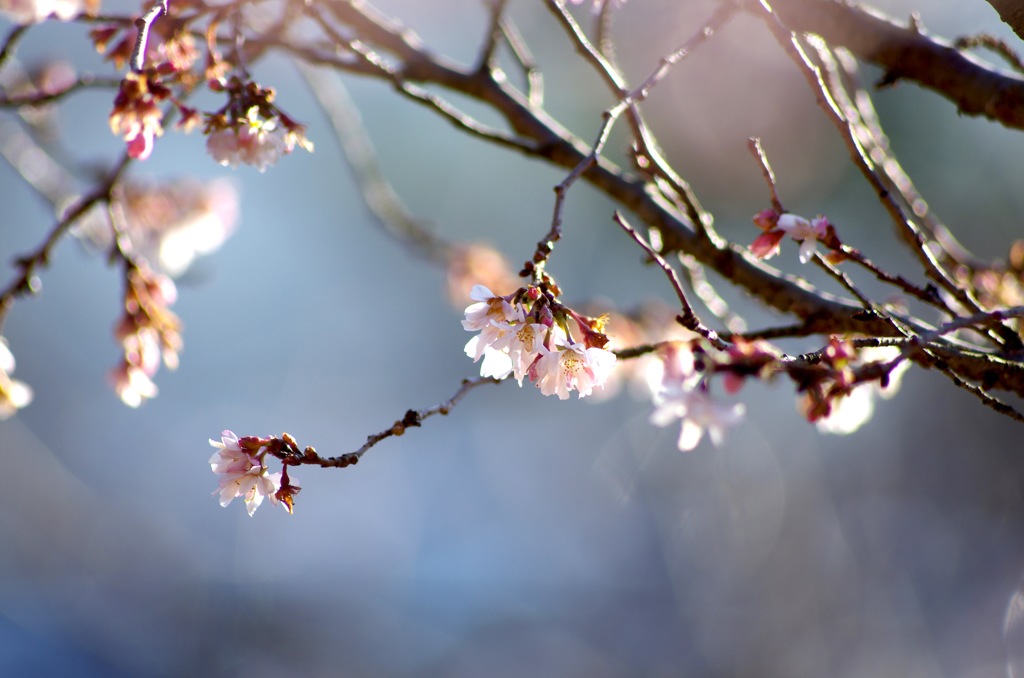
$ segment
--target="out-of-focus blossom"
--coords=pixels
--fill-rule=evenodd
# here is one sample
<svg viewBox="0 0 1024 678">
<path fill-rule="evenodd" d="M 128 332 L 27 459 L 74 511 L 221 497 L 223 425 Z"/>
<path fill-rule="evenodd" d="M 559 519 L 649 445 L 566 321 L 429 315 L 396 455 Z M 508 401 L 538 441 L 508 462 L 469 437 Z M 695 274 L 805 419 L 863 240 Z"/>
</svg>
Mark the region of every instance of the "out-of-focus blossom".
<svg viewBox="0 0 1024 678">
<path fill-rule="evenodd" d="M 126 275 L 125 310 L 115 329 L 115 336 L 122 345 L 122 360 L 110 375 L 115 390 L 126 405 L 136 408 L 149 398 L 155 397 L 157 390 L 152 380 L 161 363 L 174 370 L 178 364 L 178 354 L 181 350 L 180 321 L 168 308 L 176 300 L 176 289 L 170 278 L 153 272 L 144 265 L 129 265 Z"/>
<path fill-rule="evenodd" d="M 725 431 L 736 424 L 742 419 L 744 407 L 741 403 L 731 404 L 722 404 L 714 401 L 704 388 L 680 386 L 663 390 L 655 399 L 656 409 L 651 416 L 651 422 L 659 426 L 665 426 L 677 419 L 681 419 L 681 427 L 677 445 L 681 451 L 690 451 L 696 448 L 706 431 L 714 445 L 720 446 L 724 438 Z"/>
<path fill-rule="evenodd" d="M 262 118 L 258 106 L 251 106 L 243 119 L 227 123 L 219 129 L 210 133 L 207 139 L 207 150 L 216 162 L 222 165 L 236 167 L 240 164 L 252 165 L 262 172 L 275 163 L 283 155 L 291 153 L 297 144 L 311 151 L 311 146 L 302 133 L 287 128 L 279 118 Z"/>
<path fill-rule="evenodd" d="M 15 380 L 11 376 L 15 368 L 15 360 L 5 340 L 0 336 L 0 420 L 6 419 L 15 414 L 17 410 L 26 406 L 31 402 L 33 395 L 31 388 L 21 381 Z"/>
<path fill-rule="evenodd" d="M 127 237 L 132 253 L 141 256 L 162 272 L 172 277 L 178 277 L 187 270 L 196 257 L 215 252 L 232 233 L 236 225 L 239 207 L 239 197 L 232 181 L 222 179 L 202 183 L 192 178 L 158 183 L 127 182 L 122 192 L 119 204 L 123 208 L 125 222 L 122 235 Z M 76 235 L 88 239 L 101 249 L 108 250 L 113 244 L 113 234 L 108 220 L 97 212 L 92 212 L 89 219 L 83 220 L 75 229 Z"/>
<path fill-rule="evenodd" d="M 109 117 L 111 132 L 124 138 L 129 156 L 139 160 L 146 160 L 152 153 L 155 137 L 163 134 L 162 120 L 163 114 L 158 104 L 170 96 L 170 90 L 158 80 L 158 75 L 154 72 L 139 73 L 128 72 L 122 80 Z"/>
<path fill-rule="evenodd" d="M 910 366 L 909 360 L 902 360 L 889 374 L 887 382 L 884 386 L 878 382 L 864 383 L 854 387 L 847 394 L 835 397 L 830 402 L 831 408 L 828 414 L 815 420 L 816 428 L 823 433 L 837 435 L 847 435 L 852 434 L 868 422 L 873 415 L 877 398 L 888 399 L 894 397 L 899 390 L 903 375 Z M 880 362 L 886 363 L 896 358 L 901 350 L 896 347 L 869 347 L 861 349 L 857 356 L 857 363 Z M 798 409 L 806 417 L 815 403 L 808 395 L 798 400 Z"/>
<path fill-rule="evenodd" d="M 474 243 L 452 247 L 448 260 L 447 275 L 447 292 L 453 304 L 463 305 L 471 300 L 471 288 L 478 284 L 492 290 L 512 290 L 518 286 L 518 281 L 504 257 L 495 249 L 486 245 Z"/>
<path fill-rule="evenodd" d="M 85 3 L 79 0 L 0 0 L 0 13 L 14 23 L 21 24 L 31 24 L 40 22 L 51 17 L 64 21 L 70 20 L 80 13 L 85 9 Z"/>
</svg>

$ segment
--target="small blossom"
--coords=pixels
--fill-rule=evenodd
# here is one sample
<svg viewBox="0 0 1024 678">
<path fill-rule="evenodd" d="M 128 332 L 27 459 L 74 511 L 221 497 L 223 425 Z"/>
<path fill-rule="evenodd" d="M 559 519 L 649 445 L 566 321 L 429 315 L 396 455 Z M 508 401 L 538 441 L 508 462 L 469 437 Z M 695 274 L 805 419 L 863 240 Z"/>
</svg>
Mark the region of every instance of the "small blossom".
<svg viewBox="0 0 1024 678">
<path fill-rule="evenodd" d="M 777 228 L 800 243 L 799 260 L 803 263 L 808 263 L 817 251 L 817 242 L 826 236 L 829 223 L 824 217 L 817 217 L 809 221 L 801 217 L 789 213 L 779 216 Z"/>
<path fill-rule="evenodd" d="M 595 388 L 603 388 L 615 365 L 616 356 L 609 351 L 599 348 L 587 348 L 581 343 L 573 343 L 564 339 L 557 339 L 554 350 L 541 346 L 541 355 L 531 370 L 530 375 L 544 395 L 556 395 L 561 399 L 567 399 L 571 390 L 577 390 L 579 399 L 592 393 Z"/>
<path fill-rule="evenodd" d="M 0 421 L 15 415 L 16 411 L 28 405 L 33 397 L 32 389 L 24 383 L 14 379 L 10 376 L 15 368 L 15 359 L 4 339 L 0 336 Z"/>
</svg>

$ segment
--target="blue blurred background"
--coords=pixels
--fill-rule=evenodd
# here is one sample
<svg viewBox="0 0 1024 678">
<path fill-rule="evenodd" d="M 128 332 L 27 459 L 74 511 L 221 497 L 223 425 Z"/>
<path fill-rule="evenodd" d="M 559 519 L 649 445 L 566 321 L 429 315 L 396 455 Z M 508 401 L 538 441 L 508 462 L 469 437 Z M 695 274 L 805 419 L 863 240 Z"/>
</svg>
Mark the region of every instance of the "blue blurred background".
<svg viewBox="0 0 1024 678">
<path fill-rule="evenodd" d="M 296 470 L 303 487 L 293 516 L 267 504 L 250 519 L 239 502 L 219 508 L 206 440 L 228 427 L 241 434 L 291 434 L 327 455 L 350 451 L 407 411 L 440 403 L 477 369 L 462 353 L 461 310 L 446 300 L 444 272 L 395 244 L 368 216 L 323 116 L 290 63 L 272 58 L 253 68 L 259 82 L 279 88 L 279 104 L 309 127 L 316 153 L 295 152 L 266 173 L 219 168 L 205 153 L 201 135 L 167 132 L 135 177 L 232 177 L 241 195 L 240 228 L 218 253 L 198 261 L 180 281 L 176 310 L 186 326 L 181 368 L 157 375 L 161 395 L 136 411 L 125 408 L 105 382 L 120 353 L 111 331 L 120 311 L 121 279 L 102 254 L 71 239 L 58 246 L 39 297 L 17 302 L 4 327 L 21 378 L 35 389 L 35 402 L 0 426 L 0 675 L 75 676 L 837 676 L 1003 676 L 1023 648 L 1003 623 L 1024 569 L 1024 463 L 1019 426 L 992 413 L 940 375 L 915 369 L 865 428 L 847 437 L 822 436 L 796 413 L 791 385 L 746 385 L 747 418 L 718 450 L 706 442 L 690 454 L 675 450 L 676 430 L 650 426 L 651 404 L 622 395 L 600 402 L 552 399 L 513 384 L 478 389 L 445 417 L 377 446 L 355 468 Z M 667 77 L 648 103 L 650 124 L 728 238 L 752 241 L 750 215 L 768 205 L 760 172 L 746 151 L 747 136 L 762 137 L 788 208 L 803 215 L 826 212 L 845 238 L 885 266 L 922 280 L 799 76 L 757 22 L 742 16 Z M 413 212 L 450 240 L 485 240 L 519 263 L 547 230 L 560 171 L 475 141 L 376 82 L 346 79 L 386 173 Z M 982 259 L 1003 257 L 1020 229 L 1022 136 L 983 121 L 959 117 L 951 104 L 909 83 L 879 93 L 876 103 L 900 159 L 934 209 Z M 671 302 L 671 289 L 611 221 L 611 204 L 584 185 L 574 188 L 567 205 L 565 235 L 550 263 L 570 303 L 602 298 L 624 310 L 653 297 Z M 610 99 L 592 72 L 578 62 L 540 3 L 511 2 L 512 12 L 546 73 L 548 108 L 568 127 L 590 140 Z M 701 24 L 713 4 L 630 0 L 615 21 L 619 57 L 634 83 Z M 485 28 L 481 2 L 390 0 L 377 6 L 401 18 L 437 50 L 470 62 Z M 53 223 L 52 209 L 0 163 L 0 254 L 5 265 L 36 246 Z M 58 113 L 74 161 L 116 158 L 123 143 L 109 132 L 110 91 L 78 93 Z M 900 18 L 919 8 L 926 28 L 945 37 L 990 30 L 1012 38 L 986 3 L 889 1 L 877 5 Z M 29 66 L 57 50 L 80 71 L 106 72 L 75 25 L 48 25 L 33 29 L 18 55 Z M 787 322 L 720 288 L 755 327 Z M 777 265 L 808 275 L 788 250 Z"/>
</svg>

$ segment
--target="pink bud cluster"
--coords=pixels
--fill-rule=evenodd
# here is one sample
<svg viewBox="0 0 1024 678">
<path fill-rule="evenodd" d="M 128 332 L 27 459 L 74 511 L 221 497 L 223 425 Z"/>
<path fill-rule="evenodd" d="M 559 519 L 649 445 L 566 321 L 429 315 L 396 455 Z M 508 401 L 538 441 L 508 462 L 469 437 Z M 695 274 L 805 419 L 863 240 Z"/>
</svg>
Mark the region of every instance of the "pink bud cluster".
<svg viewBox="0 0 1024 678">
<path fill-rule="evenodd" d="M 297 481 L 289 478 L 287 466 L 283 466 L 282 472 L 270 473 L 266 464 L 271 440 L 250 436 L 239 438 L 230 430 L 224 430 L 220 442 L 211 439 L 209 444 L 217 450 L 210 459 L 211 470 L 219 476 L 218 487 L 212 494 L 219 495 L 221 506 L 226 507 L 237 497 L 242 497 L 248 513 L 251 517 L 266 497 L 274 504 L 282 506 L 289 514 L 294 510 L 294 498 L 301 489 Z"/>
<path fill-rule="evenodd" d="M 604 320 L 588 318 L 556 302 L 556 293 L 547 286 L 522 288 L 505 297 L 496 296 L 486 287 L 477 284 L 471 291 L 471 298 L 477 302 L 466 308 L 463 326 L 467 331 L 480 332 L 466 344 L 465 352 L 476 361 L 481 361 L 481 375 L 500 379 L 512 375 L 521 384 L 527 376 L 546 395 L 555 395 L 566 400 L 574 389 L 581 399 L 604 387 L 615 366 L 616 355 L 604 348 L 609 338 L 600 331 Z"/>
<path fill-rule="evenodd" d="M 121 362 L 112 372 L 110 377 L 115 390 L 123 402 L 130 407 L 138 407 L 144 400 L 157 396 L 157 388 L 152 379 L 162 363 L 172 370 L 178 366 L 178 353 L 182 347 L 179 319 L 169 309 L 176 299 L 176 288 L 170 278 L 153 272 L 141 265 L 128 264 L 124 305 L 125 311 L 115 329 L 115 336 L 122 345 L 123 353 Z"/>
</svg>

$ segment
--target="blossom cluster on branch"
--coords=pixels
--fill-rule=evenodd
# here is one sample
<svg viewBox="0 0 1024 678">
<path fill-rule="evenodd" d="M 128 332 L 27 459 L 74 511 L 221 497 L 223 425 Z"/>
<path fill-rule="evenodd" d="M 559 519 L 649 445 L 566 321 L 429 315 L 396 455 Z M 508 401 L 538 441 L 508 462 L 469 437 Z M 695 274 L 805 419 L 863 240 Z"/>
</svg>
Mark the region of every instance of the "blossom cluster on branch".
<svg viewBox="0 0 1024 678">
<path fill-rule="evenodd" d="M 122 273 L 125 290 L 114 335 L 123 355 L 110 380 L 123 403 L 135 408 L 158 393 L 154 378 L 161 364 L 173 370 L 183 346 L 174 281 L 198 255 L 214 252 L 235 228 L 238 196 L 227 183 L 180 180 L 142 182 L 131 175 L 133 167 L 156 156 L 165 134 L 200 133 L 213 163 L 266 171 L 297 148 L 313 151 L 305 126 L 285 111 L 275 88 L 261 83 L 253 72 L 268 55 L 294 60 L 333 130 L 374 222 L 418 256 L 443 268 L 450 294 L 470 292 L 462 326 L 473 334 L 464 352 L 481 366 L 479 379 L 465 379 L 451 399 L 426 409 L 410 409 L 354 451 L 325 458 L 288 437 L 237 436 L 225 430 L 211 461 L 223 505 L 241 496 L 251 516 L 265 497 L 291 511 L 298 486 L 288 478 L 288 466 L 348 467 L 370 448 L 450 409 L 480 384 L 529 380 L 544 395 L 608 398 L 630 377 L 645 384 L 655 426 L 679 425 L 678 449 L 694 450 L 706 436 L 717 445 L 744 414 L 743 402 L 733 402 L 748 380 L 790 382 L 800 414 L 826 433 L 850 433 L 868 421 L 877 399 L 891 396 L 910 364 L 936 371 L 991 409 L 1024 423 L 1024 415 L 999 394 L 1024 395 L 1024 244 L 1011 244 L 1005 262 L 984 262 L 970 253 L 932 212 L 894 154 L 858 68 L 861 61 L 883 68 L 882 86 L 910 78 L 936 91 L 967 114 L 983 114 L 1015 130 L 1024 127 L 1024 85 L 963 52 L 992 45 L 990 40 L 964 38 L 951 48 L 915 24 L 905 26 L 849 4 L 830 0 L 721 0 L 697 29 L 664 52 L 648 74 L 632 84 L 617 63 L 612 20 L 637 5 L 620 0 L 545 0 L 542 6 L 612 102 L 593 116 L 599 131 L 590 144 L 552 114 L 540 67 L 506 0 L 489 2 L 475 61 L 466 65 L 436 53 L 399 23 L 363 2 L 332 0 L 317 3 L 147 0 L 136 13 L 101 15 L 98 3 L 73 0 L 0 0 L 0 13 L 16 24 L 0 47 L 0 110 L 13 124 L 0 126 L 0 154 L 54 209 L 56 220 L 37 247 L 14 260 L 15 278 L 0 293 L 0 328 L 16 301 L 36 293 L 53 249 L 69 234 L 95 244 Z M 822 214 L 808 219 L 785 209 L 774 173 L 758 138 L 747 144 L 765 180 L 769 206 L 752 217 L 760 233 L 748 244 L 727 241 L 716 229 L 714 216 L 667 156 L 644 109 L 650 93 L 741 14 L 753 17 L 803 79 L 818 107 L 915 262 L 906 272 L 884 270 Z M 340 76 L 373 78 L 474 139 L 548 163 L 561 171 L 550 223 L 535 225 L 540 238 L 516 278 L 506 269 L 504 256 L 480 243 L 449 242 L 408 210 L 382 171 Z M 627 233 L 646 261 L 658 265 L 675 300 L 654 314 L 600 309 L 593 317 L 567 305 L 553 275 L 572 211 L 565 198 L 579 182 L 589 183 L 620 208 L 608 219 Z M 108 124 L 119 146 L 119 157 L 98 174 L 61 163 L 61 143 L 38 131 L 46 110 L 87 87 L 109 91 Z M 41 77 L 18 64 L 17 46 L 44 20 L 71 21 L 102 56 L 110 74 L 77 73 L 68 65 Z M 793 316 L 792 323 L 752 330 L 722 299 L 706 274 L 711 270 L 767 308 Z M 0 336 L 0 419 L 31 402 L 32 389 L 11 377 L 15 359 Z M 832 289 L 827 291 L 766 264 L 791 241 L 799 244 L 798 261 L 821 269 Z M 626 162 L 618 164 L 605 153 L 617 127 L 624 128 Z M 864 292 L 864 278 L 891 291 L 884 297 Z M 787 354 L 778 341 L 801 340 L 803 353 Z M 487 112 L 478 116 L 456 103 L 465 99 Z M 271 474 L 266 462 L 276 456 L 284 469 Z"/>
</svg>

